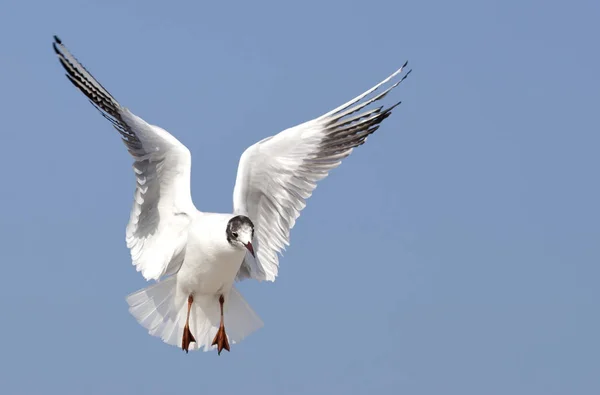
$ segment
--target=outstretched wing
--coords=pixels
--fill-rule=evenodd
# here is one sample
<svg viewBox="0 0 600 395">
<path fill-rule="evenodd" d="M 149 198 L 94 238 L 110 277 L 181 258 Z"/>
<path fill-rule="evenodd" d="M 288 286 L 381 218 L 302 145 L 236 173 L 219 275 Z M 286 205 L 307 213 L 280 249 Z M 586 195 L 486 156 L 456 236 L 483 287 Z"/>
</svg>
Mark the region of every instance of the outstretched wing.
<svg viewBox="0 0 600 395">
<path fill-rule="evenodd" d="M 399 78 L 406 63 L 401 68 L 377 85 L 343 105 L 318 118 L 283 131 L 276 135 L 265 139 L 251 146 L 241 155 L 233 197 L 235 213 L 246 215 L 253 221 L 255 228 L 254 246 L 256 258 L 247 253 L 236 280 L 247 278 L 274 281 L 278 272 L 278 256 L 289 242 L 289 234 L 317 183 L 322 179 L 358 146 L 363 144 L 369 136 L 379 128 L 381 122 L 389 116 L 398 103 L 388 108 L 379 107 L 368 109 L 369 105 L 380 100 L 403 81 L 410 72 Z M 373 94 L 379 88 L 396 77 L 397 81 L 381 93 Z"/>
<path fill-rule="evenodd" d="M 126 232 L 126 239 L 133 263 L 147 280 L 153 279 L 158 280 L 161 276 L 174 273 L 180 268 L 185 250 L 189 225 L 191 217 L 196 211 L 191 198 L 190 181 L 191 156 L 189 150 L 174 137 L 162 128 L 149 124 L 120 105 L 114 98 L 77 60 L 55 35 L 54 49 L 62 65 L 67 72 L 66 76 L 114 126 L 121 135 L 128 150 L 134 159 L 133 167 L 136 178 L 136 187 L 133 206 Z"/>
</svg>

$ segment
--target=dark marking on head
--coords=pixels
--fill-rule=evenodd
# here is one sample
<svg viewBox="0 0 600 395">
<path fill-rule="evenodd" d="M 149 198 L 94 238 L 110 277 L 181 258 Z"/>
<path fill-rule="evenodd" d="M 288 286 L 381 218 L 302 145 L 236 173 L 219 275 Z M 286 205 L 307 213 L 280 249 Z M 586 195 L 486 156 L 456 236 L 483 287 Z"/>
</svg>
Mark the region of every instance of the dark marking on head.
<svg viewBox="0 0 600 395">
<path fill-rule="evenodd" d="M 230 219 L 227 225 L 226 232 L 227 240 L 230 244 L 233 240 L 237 240 L 239 230 L 245 225 L 250 227 L 252 230 L 252 238 L 254 235 L 254 225 L 250 219 L 246 216 L 242 215 L 238 215 Z"/>
</svg>

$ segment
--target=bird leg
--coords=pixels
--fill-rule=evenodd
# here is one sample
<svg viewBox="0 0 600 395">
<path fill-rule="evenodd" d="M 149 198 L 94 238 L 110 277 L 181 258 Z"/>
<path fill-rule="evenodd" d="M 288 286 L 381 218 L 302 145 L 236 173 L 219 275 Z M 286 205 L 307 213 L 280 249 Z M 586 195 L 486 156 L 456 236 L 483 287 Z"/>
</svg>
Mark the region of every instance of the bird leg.
<svg viewBox="0 0 600 395">
<path fill-rule="evenodd" d="M 193 302 L 193 296 L 189 294 L 188 301 L 188 306 L 186 322 L 183 330 L 182 343 L 182 349 L 188 353 L 190 343 L 196 341 L 189 328 L 189 320 L 191 309 Z"/>
<path fill-rule="evenodd" d="M 218 349 L 218 356 L 221 352 L 225 348 L 229 353 L 230 348 L 224 326 L 224 315 L 223 311 L 224 299 L 223 295 L 220 295 L 219 299 L 221 316 L 220 319 L 220 325 L 216 335 L 211 345 L 217 345 Z"/>
</svg>

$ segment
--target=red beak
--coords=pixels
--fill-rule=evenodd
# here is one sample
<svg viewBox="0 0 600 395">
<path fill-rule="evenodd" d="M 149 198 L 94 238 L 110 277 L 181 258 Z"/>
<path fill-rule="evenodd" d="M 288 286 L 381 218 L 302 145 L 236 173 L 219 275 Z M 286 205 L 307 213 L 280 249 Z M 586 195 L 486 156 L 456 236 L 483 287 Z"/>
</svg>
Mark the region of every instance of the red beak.
<svg viewBox="0 0 600 395">
<path fill-rule="evenodd" d="M 248 242 L 245 246 L 250 253 L 251 253 L 254 258 L 255 256 L 255 254 L 253 246 L 251 243 L 252 242 Z"/>
</svg>

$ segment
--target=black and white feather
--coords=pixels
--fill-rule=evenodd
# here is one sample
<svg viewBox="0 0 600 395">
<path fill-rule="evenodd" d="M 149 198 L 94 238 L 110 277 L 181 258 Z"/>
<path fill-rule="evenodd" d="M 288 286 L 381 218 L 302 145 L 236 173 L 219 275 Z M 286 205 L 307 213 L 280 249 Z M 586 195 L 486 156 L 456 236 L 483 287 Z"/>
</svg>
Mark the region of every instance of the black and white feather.
<svg viewBox="0 0 600 395">
<path fill-rule="evenodd" d="M 276 135 L 265 139 L 248 148 L 240 159 L 234 193 L 234 212 L 252 217 L 255 227 L 255 243 L 256 259 L 247 254 L 236 280 L 251 279 L 274 281 L 278 273 L 278 256 L 289 243 L 290 232 L 317 184 L 321 180 L 357 147 L 365 143 L 369 135 L 374 133 L 400 102 L 385 108 L 381 106 L 368 110 L 369 105 L 382 99 L 408 76 L 410 70 L 401 77 L 405 65 L 377 85 L 343 105 L 315 119 L 283 131 Z M 382 92 L 374 95 L 377 90 L 395 78 L 399 78 Z"/>
<path fill-rule="evenodd" d="M 158 279 L 162 276 L 176 272 L 183 261 L 190 216 L 197 211 L 191 200 L 190 185 L 191 156 L 189 150 L 169 133 L 160 127 L 149 124 L 120 105 L 114 97 L 101 85 L 67 49 L 56 36 L 53 46 L 60 62 L 66 71 L 66 76 L 114 126 L 119 132 L 128 150 L 134 159 L 133 169 L 136 177 L 136 187 L 133 206 L 126 232 L 126 239 L 133 263 L 146 279 Z"/>
</svg>

